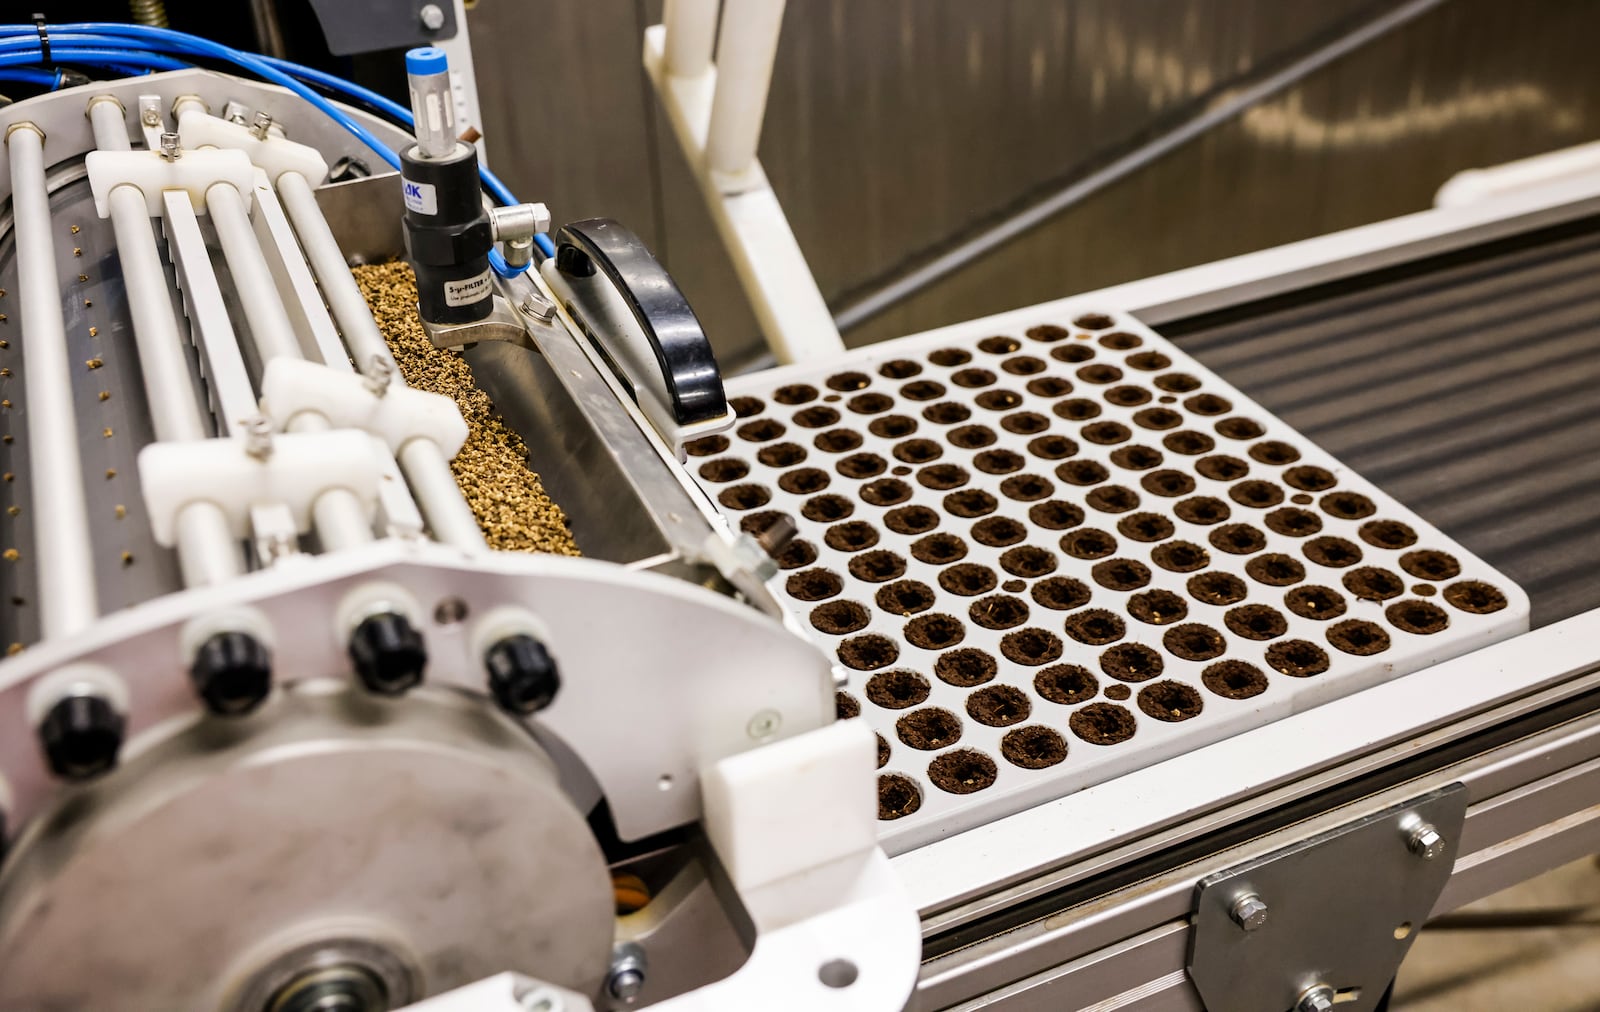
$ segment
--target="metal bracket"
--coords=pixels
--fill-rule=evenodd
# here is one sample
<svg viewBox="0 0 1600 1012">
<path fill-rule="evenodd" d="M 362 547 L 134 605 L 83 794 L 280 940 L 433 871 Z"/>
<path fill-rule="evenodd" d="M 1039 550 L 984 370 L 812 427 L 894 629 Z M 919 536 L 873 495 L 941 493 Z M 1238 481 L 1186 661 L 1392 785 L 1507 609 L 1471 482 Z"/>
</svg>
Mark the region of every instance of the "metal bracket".
<svg viewBox="0 0 1600 1012">
<path fill-rule="evenodd" d="M 1244 1012 L 1328 1012 L 1337 1005 L 1342 1012 L 1370 1012 L 1380 1000 L 1450 877 L 1467 806 L 1467 789 L 1458 783 L 1203 879 L 1197 888 L 1188 972 L 1208 1009 Z"/>
<path fill-rule="evenodd" d="M 496 341 L 513 344 L 532 350 L 538 350 L 528 331 L 527 318 L 521 314 L 502 295 L 494 294 L 492 312 L 482 320 L 463 324 L 435 324 L 422 320 L 423 326 L 433 346 L 442 349 L 455 349 L 484 341 Z"/>
</svg>

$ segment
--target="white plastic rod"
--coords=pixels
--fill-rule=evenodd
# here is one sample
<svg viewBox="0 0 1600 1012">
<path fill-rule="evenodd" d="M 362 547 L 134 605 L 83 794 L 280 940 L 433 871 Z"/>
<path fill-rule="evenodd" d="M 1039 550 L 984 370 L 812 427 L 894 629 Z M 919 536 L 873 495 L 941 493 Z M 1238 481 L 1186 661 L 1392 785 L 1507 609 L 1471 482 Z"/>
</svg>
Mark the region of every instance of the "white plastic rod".
<svg viewBox="0 0 1600 1012">
<path fill-rule="evenodd" d="M 300 346 L 250 222 L 242 195 L 231 183 L 218 183 L 206 191 L 206 201 L 254 343 L 263 363 L 280 356 L 302 358 Z"/>
<path fill-rule="evenodd" d="M 183 508 L 176 518 L 176 548 L 185 587 L 200 587 L 221 585 L 241 575 L 245 568 L 239 543 L 230 530 L 226 514 L 218 504 L 206 501 L 196 501 Z"/>
<path fill-rule="evenodd" d="M 440 447 L 430 440 L 418 438 L 410 441 L 401 447 L 398 460 L 414 496 L 427 520 L 435 539 L 463 551 L 476 553 L 486 551 L 487 545 L 474 515 L 465 500 Z"/>
<path fill-rule="evenodd" d="M 669 75 L 675 77 L 697 77 L 709 68 L 716 31 L 719 0 L 666 0 L 663 20 L 666 27 L 666 64 Z M 735 0 L 735 4 L 742 3 L 746 0 Z"/>
<path fill-rule="evenodd" d="M 717 82 L 706 145 L 707 162 L 712 171 L 733 176 L 748 170 L 756 155 L 786 0 L 736 0 L 724 9 L 717 51 Z"/>
<path fill-rule="evenodd" d="M 312 505 L 313 524 L 323 551 L 335 551 L 367 544 L 375 539 L 359 498 L 349 490 L 337 487 L 328 489 L 317 496 Z M 300 433 L 329 431 L 331 427 L 327 417 L 306 410 L 290 419 L 287 427 L 288 431 Z"/>
<path fill-rule="evenodd" d="M 78 446 L 78 422 L 74 411 L 69 354 L 65 332 L 45 172 L 42 133 L 29 122 L 12 126 L 6 136 L 10 165 L 23 353 L 26 359 L 25 386 L 31 490 L 36 557 L 33 561 L 39 588 L 42 639 L 48 640 L 78 634 L 94 624 L 98 610 L 83 474 Z"/>
</svg>

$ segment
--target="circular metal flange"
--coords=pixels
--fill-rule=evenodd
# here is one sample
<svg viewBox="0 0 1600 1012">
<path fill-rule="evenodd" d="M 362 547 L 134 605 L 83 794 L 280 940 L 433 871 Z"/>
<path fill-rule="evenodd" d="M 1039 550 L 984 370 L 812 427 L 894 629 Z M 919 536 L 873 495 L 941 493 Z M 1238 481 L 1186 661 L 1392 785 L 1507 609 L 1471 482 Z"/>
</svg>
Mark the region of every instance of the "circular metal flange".
<svg viewBox="0 0 1600 1012">
<path fill-rule="evenodd" d="M 294 684 L 250 717 L 176 722 L 160 741 L 140 743 L 120 769 L 90 786 L 66 793 L 23 834 L 0 872 L 0 1008 L 220 1008 L 235 1012 L 261 1012 L 292 992 L 294 980 L 361 993 L 365 974 L 387 994 L 385 1009 L 510 969 L 588 994 L 599 989 L 607 972 L 613 932 L 611 881 L 589 827 L 558 787 L 553 765 L 524 730 L 479 701 L 448 691 L 421 688 L 398 702 L 376 698 L 341 681 Z"/>
</svg>

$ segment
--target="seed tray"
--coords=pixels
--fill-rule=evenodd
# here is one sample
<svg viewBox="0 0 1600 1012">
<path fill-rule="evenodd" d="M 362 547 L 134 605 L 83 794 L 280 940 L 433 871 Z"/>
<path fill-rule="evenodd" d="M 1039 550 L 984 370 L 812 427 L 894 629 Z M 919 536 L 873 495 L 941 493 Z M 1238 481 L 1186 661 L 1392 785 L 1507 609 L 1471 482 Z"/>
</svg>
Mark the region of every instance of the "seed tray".
<svg viewBox="0 0 1600 1012">
<path fill-rule="evenodd" d="M 850 674 L 839 715 L 865 717 L 879 734 L 881 839 L 893 853 L 996 819 L 1526 630 L 1530 603 L 1518 587 L 1131 317 L 1094 312 L 1042 319 L 1021 331 L 999 333 L 985 320 L 851 352 L 826 364 L 789 367 L 730 381 L 730 400 L 740 418 L 733 432 L 689 445 L 691 471 L 734 526 L 756 533 L 786 514 L 800 531 L 780 560 L 778 597 Z"/>
</svg>

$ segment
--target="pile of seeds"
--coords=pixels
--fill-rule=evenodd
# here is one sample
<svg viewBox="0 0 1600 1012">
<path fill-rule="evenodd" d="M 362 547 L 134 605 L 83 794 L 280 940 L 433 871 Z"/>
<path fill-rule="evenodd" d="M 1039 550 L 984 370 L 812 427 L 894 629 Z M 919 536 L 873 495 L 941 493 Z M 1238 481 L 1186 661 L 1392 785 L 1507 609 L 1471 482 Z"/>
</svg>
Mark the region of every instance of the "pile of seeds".
<svg viewBox="0 0 1600 1012">
<path fill-rule="evenodd" d="M 413 270 L 403 262 L 353 267 L 353 272 L 408 386 L 445 395 L 456 401 L 470 429 L 466 442 L 451 464 L 452 471 L 491 549 L 567 555 L 580 555 L 561 508 L 548 496 L 537 473 L 530 468 L 528 446 L 497 414 L 489 397 L 474 384 L 470 366 L 456 353 L 432 347 L 417 316 L 417 293 Z"/>
</svg>

